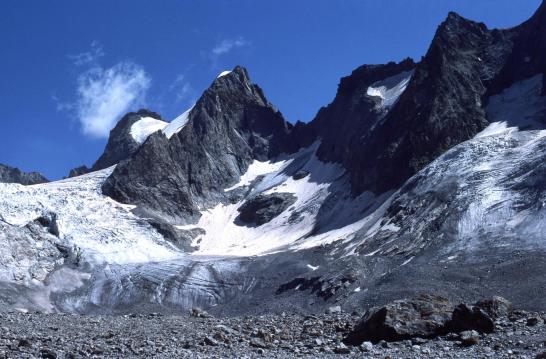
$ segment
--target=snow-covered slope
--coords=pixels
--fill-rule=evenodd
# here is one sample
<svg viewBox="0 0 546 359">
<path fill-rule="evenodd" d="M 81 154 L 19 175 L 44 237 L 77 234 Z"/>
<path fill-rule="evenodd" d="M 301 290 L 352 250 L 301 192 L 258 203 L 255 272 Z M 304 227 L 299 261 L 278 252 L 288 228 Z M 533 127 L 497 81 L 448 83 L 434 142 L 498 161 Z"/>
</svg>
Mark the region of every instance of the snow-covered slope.
<svg viewBox="0 0 546 359">
<path fill-rule="evenodd" d="M 477 135 L 478 137 L 499 134 L 503 132 L 512 132 L 519 129 L 523 130 L 542 129 L 546 127 L 546 96 L 542 96 L 544 85 L 544 74 L 539 74 L 527 79 L 516 83 L 504 90 L 499 94 L 491 97 L 486 108 L 488 118 L 491 123 L 487 128 Z"/>
<path fill-rule="evenodd" d="M 235 204 L 220 204 L 201 213 L 201 218 L 196 225 L 180 226 L 179 229 L 203 229 L 205 233 L 195 238 L 193 245 L 199 249 L 193 255 L 243 256 L 259 255 L 286 250 L 298 250 L 341 240 L 350 240 L 356 231 L 370 221 L 365 217 L 366 209 L 375 208 L 385 197 L 376 198 L 372 193 L 366 193 L 354 199 L 349 196 L 350 190 L 345 178 L 343 169 L 340 165 L 322 162 L 316 158 L 315 153 L 318 143 L 301 151 L 296 154 L 279 158 L 276 162 L 264 163 L 255 161 L 241 177 L 241 181 L 227 191 L 247 186 L 248 190 L 247 195 Z M 290 193 L 296 196 L 296 202 L 268 223 L 258 226 L 247 226 L 237 222 L 238 210 L 245 202 L 259 194 L 267 195 L 272 193 Z M 337 196 L 334 208 L 326 210 L 323 204 L 333 194 Z M 295 179 L 293 175 L 297 172 L 309 173 L 303 178 Z"/>
<path fill-rule="evenodd" d="M 447 152 L 414 176 L 390 199 L 384 216 L 367 233 L 361 233 L 360 250 L 384 255 L 395 252 L 411 256 L 431 245 L 440 247 L 446 261 L 454 261 L 459 255 L 502 248 L 512 250 L 546 250 L 546 184 L 544 180 L 546 172 L 544 161 L 546 157 L 546 130 L 514 131 L 481 136 L 463 143 Z"/>
<path fill-rule="evenodd" d="M 30 186 L 25 186 L 14 184 L 0 184 L 0 215 L 6 223 L 15 226 L 23 226 L 41 216 L 52 213 L 56 214 L 60 242 L 70 247 L 77 247 L 86 260 L 93 262 L 124 263 L 147 262 L 175 258 L 181 254 L 171 245 L 144 220 L 131 214 L 131 206 L 122 205 L 103 195 L 100 188 L 101 184 L 114 168 L 110 168 L 81 176 L 50 183 Z"/>
</svg>

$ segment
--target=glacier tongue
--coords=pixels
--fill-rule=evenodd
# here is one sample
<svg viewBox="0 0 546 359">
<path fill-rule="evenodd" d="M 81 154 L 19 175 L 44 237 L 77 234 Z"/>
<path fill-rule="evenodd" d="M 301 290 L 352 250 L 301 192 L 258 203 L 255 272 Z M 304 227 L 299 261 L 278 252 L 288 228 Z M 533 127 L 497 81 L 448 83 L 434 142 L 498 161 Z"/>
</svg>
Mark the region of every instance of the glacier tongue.
<svg viewBox="0 0 546 359">
<path fill-rule="evenodd" d="M 131 213 L 132 207 L 120 204 L 101 194 L 101 185 L 114 168 L 110 168 L 85 175 L 40 185 L 26 186 L 11 184 L 0 184 L 0 212 L 5 222 L 12 225 L 23 226 L 46 213 L 56 213 L 60 240 L 69 245 L 78 247 L 87 260 L 94 262 L 123 263 L 145 262 L 172 259 L 181 254 L 144 220 L 137 217 Z"/>
</svg>

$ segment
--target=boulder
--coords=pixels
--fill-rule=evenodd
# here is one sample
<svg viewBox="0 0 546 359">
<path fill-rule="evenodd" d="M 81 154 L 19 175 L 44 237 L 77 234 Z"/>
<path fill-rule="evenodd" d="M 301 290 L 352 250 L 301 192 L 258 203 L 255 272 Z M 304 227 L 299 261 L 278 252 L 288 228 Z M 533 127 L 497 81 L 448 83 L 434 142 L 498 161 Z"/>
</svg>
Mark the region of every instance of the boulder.
<svg viewBox="0 0 546 359">
<path fill-rule="evenodd" d="M 293 174 L 292 177 L 295 180 L 299 180 L 304 178 L 308 176 L 310 173 L 309 171 L 305 170 L 302 169 Z"/>
<path fill-rule="evenodd" d="M 460 333 L 460 336 L 461 344 L 465 346 L 470 346 L 475 345 L 479 343 L 479 334 L 478 332 L 474 330 L 469 330 L 471 331 L 464 331 Z"/>
<path fill-rule="evenodd" d="M 493 333 L 495 326 L 494 322 L 488 314 L 477 306 L 468 306 L 465 304 L 459 304 L 453 311 L 451 320 L 449 324 L 450 331 L 456 332 L 460 332 L 472 330 L 475 330 L 480 333 Z"/>
<path fill-rule="evenodd" d="M 504 298 L 499 296 L 494 296 L 494 297 L 481 300 L 476 303 L 475 306 L 481 309 L 485 312 L 494 320 L 501 318 L 506 318 L 511 314 L 513 310 L 511 302 Z"/>
<path fill-rule="evenodd" d="M 365 341 L 376 343 L 382 340 L 391 341 L 398 341 L 405 340 L 417 337 L 426 338 L 433 338 L 446 332 L 446 327 L 450 320 L 453 306 L 447 299 L 434 295 L 424 294 L 412 299 L 398 300 L 384 306 L 371 309 L 366 312 L 362 319 L 343 341 L 347 344 L 354 345 L 360 345 Z"/>
<path fill-rule="evenodd" d="M 295 203 L 297 198 L 292 193 L 274 193 L 266 195 L 262 194 L 252 198 L 242 205 L 238 210 L 240 213 L 236 220 L 237 222 L 249 225 L 256 225 L 258 226 L 269 222 L 274 218 L 278 216 L 290 206 Z"/>
</svg>

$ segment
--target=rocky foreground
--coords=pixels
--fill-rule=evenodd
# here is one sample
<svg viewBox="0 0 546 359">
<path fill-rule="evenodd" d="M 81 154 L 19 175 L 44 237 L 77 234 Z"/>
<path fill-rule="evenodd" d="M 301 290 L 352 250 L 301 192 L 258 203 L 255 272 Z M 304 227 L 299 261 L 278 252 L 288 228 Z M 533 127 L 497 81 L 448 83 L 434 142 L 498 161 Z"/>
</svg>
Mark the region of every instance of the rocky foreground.
<svg viewBox="0 0 546 359">
<path fill-rule="evenodd" d="M 426 358 L 546 358 L 546 313 L 534 313 L 508 309 L 495 303 L 486 310 L 470 307 L 472 315 L 465 319 L 470 326 L 478 325 L 477 329 L 493 332 L 488 334 L 469 329 L 455 334 L 437 325 L 445 319 L 436 313 L 437 303 L 427 303 L 423 308 L 423 297 L 416 302 L 411 300 L 393 302 L 385 307 L 372 309 L 365 314 L 341 312 L 339 307 L 331 307 L 327 313 L 319 315 L 284 314 L 249 317 L 215 318 L 197 309 L 185 316 L 167 316 L 159 314 L 114 316 L 83 316 L 68 314 L 0 313 L 0 358 L 78 358 L 82 357 L 119 358 L 137 357 L 172 358 L 182 357 L 213 358 L 235 357 L 239 358 L 270 357 L 274 358 L 307 357 Z M 360 337 L 370 325 L 375 327 L 373 340 L 351 345 L 355 336 Z M 499 316 L 491 322 L 487 319 L 490 314 Z M 378 335 L 384 335 L 389 341 L 379 340 Z M 488 323 L 494 323 L 492 328 L 488 328 Z M 454 312 L 462 310 L 457 306 Z"/>
</svg>

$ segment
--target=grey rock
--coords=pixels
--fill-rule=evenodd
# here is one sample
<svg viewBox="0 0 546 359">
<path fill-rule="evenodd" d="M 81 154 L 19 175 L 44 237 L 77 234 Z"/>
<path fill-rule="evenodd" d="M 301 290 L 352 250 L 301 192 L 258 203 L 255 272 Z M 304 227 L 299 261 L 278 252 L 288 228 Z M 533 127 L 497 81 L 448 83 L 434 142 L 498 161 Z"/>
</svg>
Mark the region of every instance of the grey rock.
<svg viewBox="0 0 546 359">
<path fill-rule="evenodd" d="M 474 305 L 484 311 L 494 320 L 502 318 L 507 318 L 511 314 L 513 309 L 511 302 L 504 298 L 499 296 L 493 296 L 495 297 L 480 300 Z"/>
<path fill-rule="evenodd" d="M 460 333 L 460 336 L 461 344 L 465 346 L 470 346 L 478 344 L 480 339 L 479 334 L 478 332 L 474 330 L 469 330 L 471 331 L 464 331 Z"/>
<path fill-rule="evenodd" d="M 219 344 L 219 342 L 212 337 L 210 336 L 206 336 L 204 339 L 204 343 L 210 346 L 218 346 Z"/>
<path fill-rule="evenodd" d="M 265 349 L 269 347 L 269 345 L 261 338 L 252 338 L 250 341 L 250 346 Z"/>
<path fill-rule="evenodd" d="M 339 354 L 350 354 L 352 350 L 343 343 L 339 343 L 334 349 L 334 353 Z"/>
<path fill-rule="evenodd" d="M 310 174 L 310 172 L 306 170 L 298 170 L 297 172 L 292 175 L 292 176 L 294 180 L 298 180 L 302 179 L 306 177 Z"/>
<path fill-rule="evenodd" d="M 528 326 L 535 326 L 542 323 L 542 319 L 538 317 L 534 316 L 536 317 L 531 317 L 527 319 L 526 324 Z"/>
<path fill-rule="evenodd" d="M 341 306 L 332 306 L 327 309 L 327 313 L 330 314 L 337 314 L 342 312 Z"/>
<path fill-rule="evenodd" d="M 40 357 L 46 359 L 56 359 L 57 357 L 57 353 L 53 350 L 46 348 L 40 350 Z"/>
<path fill-rule="evenodd" d="M 11 167 L 0 163 L 0 183 L 16 183 L 24 185 L 31 185 L 49 182 L 49 180 L 37 172 L 24 172 L 17 168 Z"/>
<path fill-rule="evenodd" d="M 261 194 L 246 201 L 238 210 L 240 214 L 235 221 L 243 224 L 254 225 L 262 225 L 269 222 L 283 212 L 294 203 L 295 203 L 297 199 L 292 193 L 274 193 L 270 194 Z"/>
<path fill-rule="evenodd" d="M 88 173 L 92 170 L 85 165 L 83 165 L 78 167 L 77 167 L 70 170 L 68 176 L 67 175 L 68 178 L 80 176 Z"/>
<path fill-rule="evenodd" d="M 360 345 L 361 350 L 365 352 L 368 352 L 373 350 L 373 344 L 371 342 L 367 341 L 366 341 L 361 344 Z"/>
<path fill-rule="evenodd" d="M 412 299 L 395 301 L 383 307 L 374 308 L 366 312 L 360 323 L 357 324 L 354 329 L 344 340 L 345 344 L 358 345 L 365 341 L 378 342 L 382 340 L 391 341 L 398 341 L 418 337 L 429 338 L 434 337 L 444 332 L 447 324 L 451 318 L 452 308 L 451 304 L 447 299 L 433 295 L 422 295 Z"/>
</svg>

